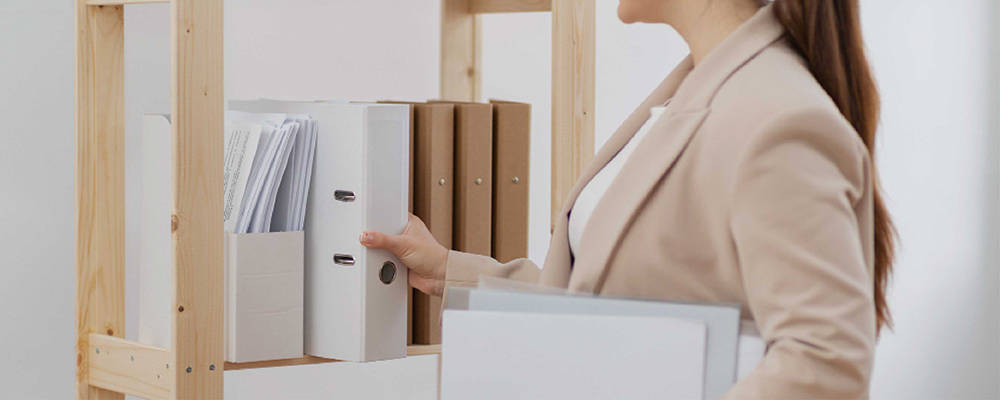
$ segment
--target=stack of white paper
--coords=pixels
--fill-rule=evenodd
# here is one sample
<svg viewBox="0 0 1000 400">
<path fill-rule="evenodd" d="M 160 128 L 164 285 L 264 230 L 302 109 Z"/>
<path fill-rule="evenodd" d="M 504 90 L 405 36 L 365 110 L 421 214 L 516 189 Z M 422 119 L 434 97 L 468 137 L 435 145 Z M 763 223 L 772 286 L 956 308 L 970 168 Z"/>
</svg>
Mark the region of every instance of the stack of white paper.
<svg viewBox="0 0 1000 400">
<path fill-rule="evenodd" d="M 318 123 L 307 115 L 291 115 L 276 113 L 252 113 L 229 111 L 227 115 L 226 156 L 226 193 L 224 214 L 226 231 L 233 233 L 253 233 L 295 231 L 303 229 L 304 211 L 310 178 Z"/>
<path fill-rule="evenodd" d="M 303 229 L 304 224 L 308 190 L 315 151 L 318 129 L 318 121 L 314 119 L 294 117 L 300 125 L 299 132 L 296 136 L 292 151 L 274 201 L 273 212 L 270 224 L 271 231 L 297 231 Z"/>
</svg>

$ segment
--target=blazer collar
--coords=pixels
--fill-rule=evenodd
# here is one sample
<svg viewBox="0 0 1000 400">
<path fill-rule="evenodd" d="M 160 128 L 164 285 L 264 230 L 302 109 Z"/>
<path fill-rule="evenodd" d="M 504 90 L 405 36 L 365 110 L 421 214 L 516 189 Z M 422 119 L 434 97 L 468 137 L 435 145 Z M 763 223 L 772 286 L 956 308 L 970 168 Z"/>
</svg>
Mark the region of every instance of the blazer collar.
<svg viewBox="0 0 1000 400">
<path fill-rule="evenodd" d="M 683 61 L 622 125 L 596 155 L 572 190 L 559 215 L 545 267 L 568 268 L 574 262 L 572 277 L 567 273 L 568 282 L 560 282 L 577 292 L 599 292 L 605 280 L 608 267 L 622 237 L 653 189 L 665 178 L 707 115 L 714 95 L 731 75 L 768 46 L 781 38 L 786 31 L 773 14 L 772 5 L 766 5 L 709 53 L 701 63 L 694 68 L 690 56 Z M 595 209 L 589 220 L 574 261 L 569 258 L 567 223 L 570 210 L 583 187 L 618 153 L 650 116 L 650 108 L 665 103 L 668 99 L 670 104 L 665 114 L 655 124 L 636 149 Z"/>
</svg>

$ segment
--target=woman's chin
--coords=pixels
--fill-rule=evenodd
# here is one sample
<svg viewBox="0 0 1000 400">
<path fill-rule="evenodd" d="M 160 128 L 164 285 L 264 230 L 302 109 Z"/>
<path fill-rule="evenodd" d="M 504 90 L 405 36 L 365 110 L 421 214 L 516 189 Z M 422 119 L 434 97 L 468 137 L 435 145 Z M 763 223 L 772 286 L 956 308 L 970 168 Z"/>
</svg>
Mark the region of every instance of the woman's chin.
<svg viewBox="0 0 1000 400">
<path fill-rule="evenodd" d="M 627 24 L 631 24 L 637 22 L 636 16 L 626 10 L 622 10 L 620 5 L 618 11 L 618 16 L 621 22 Z"/>
</svg>

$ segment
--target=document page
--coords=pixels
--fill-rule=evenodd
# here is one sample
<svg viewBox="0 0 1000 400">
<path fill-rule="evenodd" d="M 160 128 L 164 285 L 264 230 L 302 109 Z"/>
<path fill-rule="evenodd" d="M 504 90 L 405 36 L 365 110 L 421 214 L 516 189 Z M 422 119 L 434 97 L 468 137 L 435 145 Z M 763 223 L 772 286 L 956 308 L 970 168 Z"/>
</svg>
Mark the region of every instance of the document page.
<svg viewBox="0 0 1000 400">
<path fill-rule="evenodd" d="M 224 143 L 225 148 L 224 165 L 224 227 L 226 232 L 235 232 L 237 221 L 242 205 L 246 188 L 261 134 L 261 125 L 246 122 L 226 120 Z"/>
<path fill-rule="evenodd" d="M 311 171 L 311 163 L 314 152 L 317 121 L 305 115 L 289 115 L 289 118 L 300 125 L 293 141 L 290 155 L 275 198 L 269 231 L 274 232 L 297 231 L 303 229 L 304 212 L 302 212 L 308 189 L 308 176 Z"/>
</svg>

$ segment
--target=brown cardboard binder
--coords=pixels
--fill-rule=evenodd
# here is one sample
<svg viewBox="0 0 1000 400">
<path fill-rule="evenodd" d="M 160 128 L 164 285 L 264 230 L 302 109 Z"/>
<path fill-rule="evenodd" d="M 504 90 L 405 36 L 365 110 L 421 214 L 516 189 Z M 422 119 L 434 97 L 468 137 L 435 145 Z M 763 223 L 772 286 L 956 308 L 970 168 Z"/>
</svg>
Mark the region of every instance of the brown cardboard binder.
<svg viewBox="0 0 1000 400">
<path fill-rule="evenodd" d="M 411 192 L 413 203 L 413 213 L 423 221 L 431 233 L 439 243 L 448 248 L 452 247 L 453 239 L 454 163 L 455 156 L 454 139 L 454 105 L 446 103 L 407 103 L 412 105 L 414 134 L 413 139 L 413 188 Z M 438 344 L 441 338 L 440 321 L 441 298 L 427 295 L 413 289 L 412 320 L 413 343 L 422 344 Z"/>
<path fill-rule="evenodd" d="M 492 257 L 503 263 L 519 258 L 526 258 L 528 254 L 529 184 L 530 160 L 530 142 L 531 104 L 494 100 L 489 100 L 493 107 L 493 182 L 492 225 Z"/>
<path fill-rule="evenodd" d="M 455 160 L 455 180 L 453 249 L 464 252 L 490 256 L 492 252 L 492 216 L 493 144 L 492 131 L 493 105 L 483 103 L 447 102 L 436 101 L 432 103 L 447 103 L 454 104 Z"/>
</svg>

